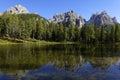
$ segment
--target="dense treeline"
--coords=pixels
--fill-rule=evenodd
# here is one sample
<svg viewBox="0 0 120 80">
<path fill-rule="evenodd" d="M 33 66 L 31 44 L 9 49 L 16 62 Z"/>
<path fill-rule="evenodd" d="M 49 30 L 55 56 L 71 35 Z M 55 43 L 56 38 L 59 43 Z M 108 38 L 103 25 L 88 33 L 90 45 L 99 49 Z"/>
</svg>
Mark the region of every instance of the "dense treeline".
<svg viewBox="0 0 120 80">
<path fill-rule="evenodd" d="M 11 15 L 6 13 L 1 16 L 0 17 L 0 37 L 3 38 L 8 38 L 21 39 L 25 40 L 34 39 L 38 40 L 55 41 L 71 41 L 87 43 L 100 43 L 119 42 L 120 40 L 120 25 L 118 24 L 109 26 L 109 27 L 104 26 L 98 27 L 94 25 L 89 26 L 85 25 L 81 28 L 76 25 L 75 25 L 71 22 L 69 22 L 65 24 L 60 23 L 58 24 L 50 23 L 45 19 L 39 16 L 40 15 L 32 14 L 18 14 L 20 15 L 15 14 Z"/>
</svg>

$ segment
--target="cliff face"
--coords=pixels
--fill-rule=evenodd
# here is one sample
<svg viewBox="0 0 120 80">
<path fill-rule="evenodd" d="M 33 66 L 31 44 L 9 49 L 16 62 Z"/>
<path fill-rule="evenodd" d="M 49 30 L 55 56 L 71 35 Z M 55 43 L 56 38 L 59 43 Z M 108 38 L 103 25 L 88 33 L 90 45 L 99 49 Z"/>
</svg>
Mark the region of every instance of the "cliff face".
<svg viewBox="0 0 120 80">
<path fill-rule="evenodd" d="M 28 9 L 21 5 L 16 5 L 13 7 L 9 8 L 6 12 L 10 14 L 26 14 L 30 12 L 27 10 Z"/>
<path fill-rule="evenodd" d="M 75 12 L 71 10 L 72 11 L 70 11 L 63 13 L 54 15 L 53 18 L 49 19 L 49 22 L 52 22 L 57 24 L 60 23 L 66 24 L 68 22 L 72 22 L 73 24 L 78 26 L 81 27 L 85 24 L 89 25 L 93 25 L 94 24 L 99 27 L 100 26 L 105 25 L 109 25 L 118 23 L 116 17 L 111 18 L 107 13 L 108 12 L 104 11 L 100 13 L 93 14 L 87 22 L 83 17 L 80 16 Z M 26 7 L 23 6 L 19 4 L 20 5 L 15 5 L 14 7 L 8 8 L 5 12 L 9 13 L 10 14 L 29 14 L 29 12 Z M 0 13 L 1 16 L 3 13 Z"/>
<path fill-rule="evenodd" d="M 82 27 L 85 23 L 84 19 L 80 16 L 76 15 L 78 14 L 73 11 L 68 11 L 68 12 L 60 14 L 57 14 L 53 16 L 54 17 L 48 20 L 51 22 L 58 23 L 63 22 L 61 23 L 66 23 L 70 21 L 73 22 L 74 25 L 79 25 L 77 26 Z"/>
<path fill-rule="evenodd" d="M 106 25 L 110 25 L 113 24 L 118 23 L 116 18 L 114 18 L 116 17 L 112 18 L 104 11 L 99 14 L 98 13 L 94 14 L 91 16 L 89 22 L 88 20 L 86 24 L 90 25 L 94 24 L 98 26 Z"/>
<path fill-rule="evenodd" d="M 88 21 L 84 21 L 86 20 L 84 19 L 80 16 L 76 15 L 78 14 L 73 11 L 68 11 L 68 12 L 61 14 L 57 14 L 53 16 L 54 17 L 48 20 L 51 22 L 58 23 L 62 22 L 63 23 L 67 23 L 69 21 L 73 22 L 74 24 L 80 26 L 78 27 L 82 27 L 84 24 L 91 25 L 95 24 L 96 26 L 109 25 L 115 24 L 118 23 L 116 17 L 112 18 L 108 15 L 106 11 L 101 12 L 100 14 L 98 13 L 92 15 Z"/>
</svg>

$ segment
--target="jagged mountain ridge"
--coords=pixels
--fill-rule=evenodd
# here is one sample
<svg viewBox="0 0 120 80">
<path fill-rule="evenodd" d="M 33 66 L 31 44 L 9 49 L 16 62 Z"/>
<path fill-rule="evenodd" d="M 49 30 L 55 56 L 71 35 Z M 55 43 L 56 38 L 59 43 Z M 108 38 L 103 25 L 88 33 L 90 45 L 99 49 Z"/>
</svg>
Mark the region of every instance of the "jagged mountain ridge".
<svg viewBox="0 0 120 80">
<path fill-rule="evenodd" d="M 78 15 L 77 13 L 72 10 L 64 13 L 54 15 L 53 18 L 49 19 L 49 22 L 52 22 L 57 24 L 58 23 L 63 23 L 64 24 L 70 21 L 74 23 L 73 24 L 78 26 L 81 27 L 85 24 L 90 25 L 91 25 L 95 24 L 96 26 L 109 25 L 115 24 L 118 23 L 116 17 L 111 18 L 107 13 L 106 11 L 101 12 L 100 14 L 98 13 L 92 15 L 88 21 L 86 21 L 83 17 Z M 29 12 L 27 8 L 19 4 L 17 5 L 13 6 L 15 7 L 8 8 L 5 12 L 9 13 L 10 14 L 29 14 Z M 3 13 L 0 14 L 1 16 Z"/>
<path fill-rule="evenodd" d="M 25 7 L 19 4 L 17 5 L 13 6 L 15 7 L 8 8 L 5 12 L 9 13 L 10 14 L 25 14 L 29 13 L 28 9 Z"/>
<path fill-rule="evenodd" d="M 96 26 L 109 25 L 115 24 L 118 23 L 116 17 L 112 18 L 108 15 L 106 11 L 104 11 L 99 14 L 97 13 L 92 15 L 88 21 L 87 21 L 83 18 L 81 16 L 77 16 L 79 15 L 73 11 L 69 11 L 67 12 L 62 14 L 58 14 L 54 15 L 52 19 L 48 20 L 51 22 L 58 23 L 62 22 L 63 23 L 67 23 L 65 22 L 72 21 L 76 26 L 76 24 L 80 26 L 81 28 L 84 24 L 91 25 L 95 24 Z"/>
<path fill-rule="evenodd" d="M 112 19 L 114 23 L 118 23 L 117 19 L 115 18 L 117 17 L 113 17 Z"/>
<path fill-rule="evenodd" d="M 54 17 L 48 20 L 51 22 L 58 23 L 63 22 L 61 23 L 66 23 L 70 21 L 73 22 L 74 25 L 79 25 L 77 26 L 82 27 L 85 23 L 84 19 L 80 16 L 78 16 L 78 14 L 71 10 L 71 11 L 66 12 L 61 14 L 57 14 L 53 16 Z"/>
<path fill-rule="evenodd" d="M 86 24 L 90 25 L 94 24 L 98 26 L 107 25 L 115 24 L 118 23 L 116 17 L 112 18 L 108 15 L 106 11 L 101 12 L 99 15 L 99 13 L 93 14 L 87 22 Z"/>
</svg>

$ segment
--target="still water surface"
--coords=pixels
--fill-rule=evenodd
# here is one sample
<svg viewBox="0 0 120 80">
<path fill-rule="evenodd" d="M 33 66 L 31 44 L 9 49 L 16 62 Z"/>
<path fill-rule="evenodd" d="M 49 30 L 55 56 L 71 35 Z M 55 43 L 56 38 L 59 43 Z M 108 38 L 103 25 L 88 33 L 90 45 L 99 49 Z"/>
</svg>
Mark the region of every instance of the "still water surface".
<svg viewBox="0 0 120 80">
<path fill-rule="evenodd" d="M 49 45 L 29 44 L 15 44 L 11 45 L 0 45 L 0 80 L 45 80 L 90 80 L 120 80 L 120 45 L 102 45 L 96 46 L 90 45 L 70 44 L 65 44 Z"/>
</svg>

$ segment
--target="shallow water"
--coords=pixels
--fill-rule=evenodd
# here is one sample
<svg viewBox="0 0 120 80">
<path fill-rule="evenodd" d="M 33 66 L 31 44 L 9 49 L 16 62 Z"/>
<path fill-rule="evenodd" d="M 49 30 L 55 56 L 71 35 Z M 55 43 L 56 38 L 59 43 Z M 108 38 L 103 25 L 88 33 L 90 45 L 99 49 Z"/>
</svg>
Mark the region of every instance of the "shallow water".
<svg viewBox="0 0 120 80">
<path fill-rule="evenodd" d="M 15 44 L 13 45 L 0 45 L 0 80 L 15 80 L 19 79 L 24 80 L 89 80 L 120 80 L 120 45 L 101 45 L 97 46 L 91 45 L 69 44 L 46 45 L 32 44 Z"/>
</svg>

